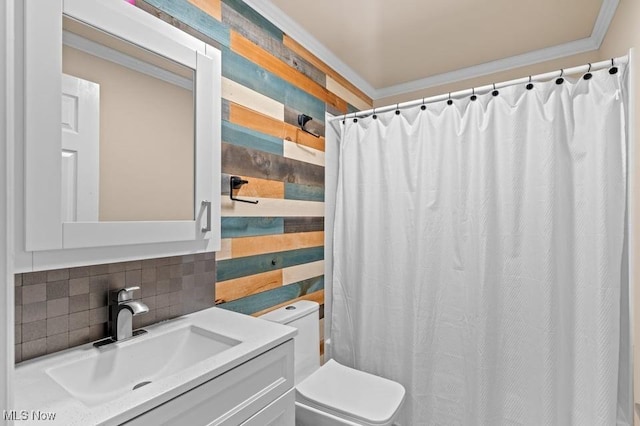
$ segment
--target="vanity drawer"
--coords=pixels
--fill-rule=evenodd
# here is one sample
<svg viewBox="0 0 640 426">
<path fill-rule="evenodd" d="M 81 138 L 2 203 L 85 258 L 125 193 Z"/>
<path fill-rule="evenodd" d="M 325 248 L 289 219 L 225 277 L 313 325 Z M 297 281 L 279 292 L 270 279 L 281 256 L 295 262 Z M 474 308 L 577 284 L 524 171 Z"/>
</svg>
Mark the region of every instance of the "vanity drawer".
<svg viewBox="0 0 640 426">
<path fill-rule="evenodd" d="M 127 422 L 130 426 L 147 425 L 221 425 L 236 426 L 246 421 L 284 394 L 294 386 L 293 340 L 289 340 L 275 348 L 258 356 L 223 374 Z"/>
<path fill-rule="evenodd" d="M 275 401 L 263 409 L 241 425 L 242 426 L 293 426 L 295 423 L 295 389 L 290 389 L 287 393 L 283 395 Z"/>
</svg>

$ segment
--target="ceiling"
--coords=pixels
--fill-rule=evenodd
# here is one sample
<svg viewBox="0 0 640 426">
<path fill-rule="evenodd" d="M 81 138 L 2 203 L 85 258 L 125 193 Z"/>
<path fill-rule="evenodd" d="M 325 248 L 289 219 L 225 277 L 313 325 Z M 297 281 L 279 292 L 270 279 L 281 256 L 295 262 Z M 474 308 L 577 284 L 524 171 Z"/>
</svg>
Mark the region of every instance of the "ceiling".
<svg viewBox="0 0 640 426">
<path fill-rule="evenodd" d="M 302 44 L 374 98 L 384 95 L 423 88 L 430 78 L 496 61 L 506 64 L 505 59 L 536 54 L 539 61 L 561 56 L 574 52 L 569 46 L 582 51 L 598 49 L 601 40 L 590 40 L 597 30 L 604 36 L 618 1 L 613 0 L 334 0 L 261 0 L 248 2 L 288 33 Z M 532 55 L 528 63 L 536 62 Z"/>
</svg>

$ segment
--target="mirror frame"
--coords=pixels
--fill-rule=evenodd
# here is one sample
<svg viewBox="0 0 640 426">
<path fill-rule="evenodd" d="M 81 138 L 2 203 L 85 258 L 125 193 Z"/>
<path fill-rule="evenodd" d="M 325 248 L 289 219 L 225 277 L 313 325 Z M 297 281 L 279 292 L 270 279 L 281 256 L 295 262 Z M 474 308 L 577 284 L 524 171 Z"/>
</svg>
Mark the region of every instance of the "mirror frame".
<svg viewBox="0 0 640 426">
<path fill-rule="evenodd" d="M 221 55 L 219 50 L 122 0 L 25 0 L 25 250 L 32 251 L 70 249 L 188 241 L 205 243 L 199 251 L 214 251 L 220 248 L 220 194 L 214 184 L 220 174 L 221 108 Z M 60 156 L 61 142 L 61 97 L 63 14 L 186 66 L 194 70 L 195 120 L 195 175 L 194 220 L 177 221 L 67 222 L 61 221 L 61 160 Z"/>
</svg>

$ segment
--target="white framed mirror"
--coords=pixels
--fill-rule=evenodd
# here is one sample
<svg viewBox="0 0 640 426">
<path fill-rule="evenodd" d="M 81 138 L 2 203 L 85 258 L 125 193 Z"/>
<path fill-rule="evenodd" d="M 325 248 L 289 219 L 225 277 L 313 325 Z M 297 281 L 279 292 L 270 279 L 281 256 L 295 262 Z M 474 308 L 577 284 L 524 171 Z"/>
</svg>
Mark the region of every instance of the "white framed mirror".
<svg viewBox="0 0 640 426">
<path fill-rule="evenodd" d="M 221 58 L 218 50 L 121 0 L 25 0 L 25 231 L 25 248 L 29 252 L 192 241 L 201 242 L 206 251 L 218 250 L 220 242 L 220 194 L 214 183 L 220 174 L 220 70 Z"/>
</svg>

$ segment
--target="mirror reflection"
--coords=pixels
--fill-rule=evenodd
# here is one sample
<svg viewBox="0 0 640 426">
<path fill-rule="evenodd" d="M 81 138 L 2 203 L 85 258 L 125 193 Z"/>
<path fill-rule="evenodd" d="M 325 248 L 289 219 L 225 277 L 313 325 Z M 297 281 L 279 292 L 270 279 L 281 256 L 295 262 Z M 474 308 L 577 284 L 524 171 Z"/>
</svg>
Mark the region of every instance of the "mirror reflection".
<svg viewBox="0 0 640 426">
<path fill-rule="evenodd" d="M 65 17 L 63 21 L 62 132 L 62 221 L 137 221 L 194 220 L 194 119 L 193 70 L 72 19 Z"/>
</svg>

